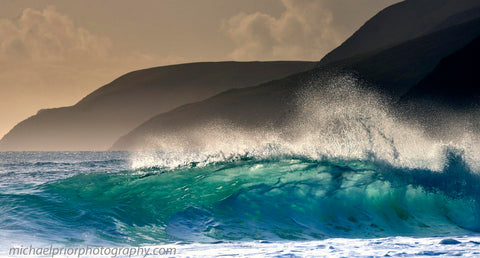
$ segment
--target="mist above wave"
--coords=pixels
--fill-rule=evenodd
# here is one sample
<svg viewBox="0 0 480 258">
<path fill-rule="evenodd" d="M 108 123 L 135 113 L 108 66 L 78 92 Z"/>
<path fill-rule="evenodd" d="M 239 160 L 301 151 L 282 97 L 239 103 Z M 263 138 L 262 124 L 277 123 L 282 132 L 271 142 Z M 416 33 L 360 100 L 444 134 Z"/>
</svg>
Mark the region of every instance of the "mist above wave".
<svg viewBox="0 0 480 258">
<path fill-rule="evenodd" d="M 323 76 L 311 81 L 296 93 L 295 99 L 296 109 L 290 111 L 293 115 L 278 126 L 265 125 L 253 128 L 246 128 L 225 120 L 208 121 L 201 125 L 149 137 L 146 146 L 131 156 L 132 168 L 151 167 L 160 167 L 173 168 L 194 163 L 198 165 L 247 157 L 259 159 L 292 156 L 314 159 L 372 159 L 386 161 L 395 166 L 414 168 L 424 168 L 440 172 L 445 164 L 445 152 L 449 149 L 455 149 L 460 151 L 471 168 L 477 171 L 480 166 L 479 138 L 465 114 L 453 111 L 442 111 L 442 127 L 435 128 L 436 132 L 432 134 L 429 128 L 404 118 L 397 109 L 392 108 L 393 101 L 380 93 L 372 91 L 368 84 L 349 74 Z"/>
</svg>

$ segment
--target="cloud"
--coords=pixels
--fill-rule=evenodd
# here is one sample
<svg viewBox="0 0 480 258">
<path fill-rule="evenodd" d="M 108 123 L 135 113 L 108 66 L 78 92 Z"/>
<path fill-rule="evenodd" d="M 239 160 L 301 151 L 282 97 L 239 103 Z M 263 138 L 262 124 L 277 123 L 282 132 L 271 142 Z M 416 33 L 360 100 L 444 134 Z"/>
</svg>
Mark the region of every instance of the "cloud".
<svg viewBox="0 0 480 258">
<path fill-rule="evenodd" d="M 10 20 L 4 19 L 0 21 L 0 57 L 2 61 L 12 61 L 17 62 L 22 61 L 52 63 L 57 64 L 66 63 L 77 64 L 89 59 L 99 59 L 108 57 L 111 51 L 112 44 L 108 37 L 97 36 L 80 27 L 76 27 L 71 19 L 57 11 L 52 5 L 41 11 L 34 10 L 29 8 L 24 10 L 17 20 Z"/>
<path fill-rule="evenodd" d="M 40 11 L 28 8 L 24 10 L 17 19 L 0 19 L 0 101 L 4 102 L 9 101 L 4 99 L 6 95 L 16 98 L 32 95 L 45 106 L 55 106 L 72 104 L 73 99 L 78 100 L 80 96 L 108 81 L 114 79 L 113 76 L 121 72 L 151 64 L 155 61 L 152 57 L 139 53 L 122 53 L 114 48 L 110 39 L 106 36 L 96 35 L 81 27 L 76 26 L 72 20 L 67 16 L 58 12 L 52 5 Z"/>
<path fill-rule="evenodd" d="M 52 5 L 42 10 L 26 9 L 15 19 L 0 19 L 0 137 L 16 123 L 44 108 L 72 105 L 88 93 L 127 72 L 138 69 L 173 62 L 181 58 L 173 56 L 167 56 L 165 60 L 143 53 L 132 51 L 123 51 L 116 48 L 109 37 L 92 33 L 86 29 L 78 26 L 66 15 L 59 12 Z"/>
<path fill-rule="evenodd" d="M 301 59 L 318 60 L 330 50 L 342 42 L 347 35 L 341 26 L 336 26 L 333 22 L 333 14 L 323 1 L 313 0 L 281 0 L 285 10 L 279 17 L 274 17 L 268 14 L 259 12 L 248 14 L 244 13 L 240 13 L 223 22 L 222 29 L 235 43 L 236 47 L 231 54 L 232 58 L 241 60 L 246 59 Z"/>
</svg>

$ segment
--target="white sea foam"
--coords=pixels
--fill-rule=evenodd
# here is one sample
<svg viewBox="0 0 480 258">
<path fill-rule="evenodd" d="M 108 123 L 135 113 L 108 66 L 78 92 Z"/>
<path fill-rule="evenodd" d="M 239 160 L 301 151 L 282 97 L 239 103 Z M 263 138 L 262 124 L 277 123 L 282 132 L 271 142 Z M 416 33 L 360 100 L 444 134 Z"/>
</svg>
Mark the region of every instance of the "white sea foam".
<svg viewBox="0 0 480 258">
<path fill-rule="evenodd" d="M 478 257 L 480 254 L 480 237 L 473 237 L 464 236 L 454 238 L 459 244 L 440 244 L 446 238 L 423 238 L 401 237 L 378 238 L 372 239 L 351 239 L 337 238 L 318 241 L 313 241 L 303 242 L 299 241 L 277 242 L 245 242 L 210 244 L 198 244 L 176 245 L 177 257 L 372 257 L 389 256 L 412 257 L 432 256 L 451 257 L 455 256 Z"/>
<path fill-rule="evenodd" d="M 470 257 L 478 257 L 480 254 L 480 236 L 459 236 L 446 238 L 435 237 L 429 238 L 397 237 L 362 239 L 357 239 L 335 238 L 316 241 L 292 241 L 276 242 L 262 241 L 240 242 L 230 242 L 210 244 L 194 243 L 184 243 L 170 244 L 155 246 L 141 246 L 152 250 L 155 248 L 175 248 L 175 255 L 168 255 L 164 257 L 387 257 L 455 257 L 459 256 Z M 0 248 L 0 256 L 8 256 L 9 247 L 17 247 L 17 245 L 11 245 L 7 244 Z M 34 246 L 50 248 L 50 244 L 45 243 L 31 242 Z M 84 255 L 80 257 L 100 257 L 94 256 Z M 54 257 L 65 257 L 67 256 L 58 255 Z M 45 257 L 43 256 L 28 256 L 31 257 Z M 120 255 L 116 257 L 129 257 Z M 134 255 L 130 257 L 142 257 Z"/>
</svg>

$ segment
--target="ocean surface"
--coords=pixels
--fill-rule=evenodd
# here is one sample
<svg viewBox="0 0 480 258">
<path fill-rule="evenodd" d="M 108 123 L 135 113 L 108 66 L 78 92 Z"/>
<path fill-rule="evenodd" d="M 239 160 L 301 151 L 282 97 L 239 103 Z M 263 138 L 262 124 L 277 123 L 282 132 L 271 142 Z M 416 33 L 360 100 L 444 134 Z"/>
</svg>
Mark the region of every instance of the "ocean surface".
<svg viewBox="0 0 480 258">
<path fill-rule="evenodd" d="M 165 153 L 113 152 L 0 152 L 0 255 L 7 255 L 10 247 L 27 246 L 159 246 L 163 245 L 176 246 L 177 256 L 288 256 L 383 256 L 480 255 L 480 217 L 479 202 L 480 176 L 470 168 L 461 151 L 445 149 L 443 167 L 438 171 L 422 168 L 406 168 L 373 158 L 357 159 L 322 158 L 282 155 L 259 156 L 246 154 L 224 157 L 220 160 L 186 163 L 169 167 L 164 165 L 148 166 L 149 162 Z"/>
<path fill-rule="evenodd" d="M 11 247 L 83 247 L 87 246 L 120 247 L 144 247 L 175 246 L 177 256 L 251 256 L 264 257 L 341 256 L 480 256 L 480 137 L 477 127 L 461 113 L 445 116 L 448 121 L 443 128 L 436 128 L 440 136 L 433 136 L 417 124 L 404 121 L 387 108 L 381 96 L 360 89 L 355 77 L 341 76 L 319 86 L 315 84 L 298 94 L 298 109 L 283 127 L 250 129 L 232 125 L 225 121 L 211 121 L 211 123 L 161 135 L 152 136 L 146 141 L 153 146 L 142 146 L 161 151 L 111 152 L 0 152 L 0 256 L 7 255 Z"/>
</svg>

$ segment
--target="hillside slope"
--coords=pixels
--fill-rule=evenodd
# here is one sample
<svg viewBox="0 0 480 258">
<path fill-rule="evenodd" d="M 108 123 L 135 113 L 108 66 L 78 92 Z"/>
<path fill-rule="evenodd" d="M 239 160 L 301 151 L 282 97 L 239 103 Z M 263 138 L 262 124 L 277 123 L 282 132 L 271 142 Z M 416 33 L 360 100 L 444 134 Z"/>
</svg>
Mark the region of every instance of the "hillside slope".
<svg viewBox="0 0 480 258">
<path fill-rule="evenodd" d="M 189 131 L 214 121 L 220 120 L 239 128 L 246 127 L 277 127 L 289 119 L 296 107 L 295 100 L 297 92 L 305 86 L 325 83 L 334 73 L 354 73 L 370 82 L 374 89 L 388 94 L 395 99 L 399 98 L 412 87 L 433 70 L 440 60 L 468 44 L 480 34 L 480 19 L 477 19 L 420 37 L 385 50 L 371 52 L 364 55 L 317 67 L 309 71 L 266 83 L 259 86 L 227 91 L 203 101 L 183 106 L 172 111 L 161 114 L 151 119 L 117 141 L 112 149 L 121 150 L 144 148 L 151 149 L 157 148 L 155 141 L 171 133 L 184 132 L 188 135 Z"/>
<path fill-rule="evenodd" d="M 478 37 L 466 46 L 458 51 L 441 60 L 434 70 L 430 73 L 414 87 L 407 92 L 402 98 L 402 102 L 413 101 L 432 101 L 442 105 L 457 108 L 465 108 L 480 103 L 480 37 Z"/>
<path fill-rule="evenodd" d="M 378 88 L 396 98 L 408 92 L 410 88 L 414 86 L 429 73 L 434 69 L 441 59 L 464 47 L 480 34 L 480 18 L 422 36 L 381 51 L 374 51 L 337 62 L 332 63 L 323 67 L 340 67 L 358 72 L 363 78 L 377 84 Z"/>
<path fill-rule="evenodd" d="M 460 134 L 452 130 L 463 128 L 474 134 L 480 133 L 480 121 L 478 118 L 480 115 L 480 81 L 478 77 L 480 70 L 480 36 L 479 36 L 465 47 L 450 55 L 442 59 L 432 72 L 428 75 L 401 97 L 400 101 L 395 104 L 396 110 L 398 110 L 399 118 L 406 121 L 410 121 L 424 128 L 425 132 L 434 137 L 440 137 L 454 141 L 453 137 Z"/>
<path fill-rule="evenodd" d="M 118 137 L 125 134 L 146 120 L 157 114 L 167 111 L 184 104 L 201 100 L 228 89 L 247 87 L 310 69 L 315 65 L 311 62 L 212 62 L 210 63 L 196 63 L 166 66 L 142 70 L 129 73 L 98 89 L 73 106 L 44 110 L 16 125 L 0 142 L 0 150 L 104 150 L 111 146 Z"/>
<path fill-rule="evenodd" d="M 478 9 L 480 6 L 480 1 L 476 0 L 407 0 L 388 7 L 381 11 L 369 20 L 341 45 L 332 51 L 323 58 L 320 63 L 326 64 L 355 56 L 367 52 L 387 48 L 400 43 L 452 26 L 480 17 L 480 13 Z"/>
</svg>

